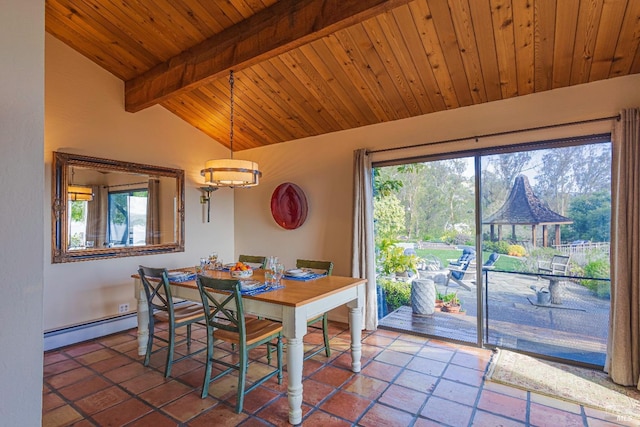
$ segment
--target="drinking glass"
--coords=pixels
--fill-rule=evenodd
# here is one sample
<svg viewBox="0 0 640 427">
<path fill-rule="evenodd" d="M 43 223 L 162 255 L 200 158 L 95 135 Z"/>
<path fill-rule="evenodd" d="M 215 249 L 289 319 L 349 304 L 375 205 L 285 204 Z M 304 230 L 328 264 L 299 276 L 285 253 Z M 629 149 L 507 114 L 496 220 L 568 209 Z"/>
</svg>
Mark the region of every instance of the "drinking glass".
<svg viewBox="0 0 640 427">
<path fill-rule="evenodd" d="M 275 274 L 276 276 L 276 267 L 278 263 L 278 258 L 275 256 L 268 256 L 265 269 L 265 281 L 267 285 L 274 285 L 276 279 Z"/>
<path fill-rule="evenodd" d="M 280 263 L 275 264 L 274 275 L 274 280 L 276 285 L 280 285 L 285 269 L 285 268 L 284 264 Z"/>
<path fill-rule="evenodd" d="M 218 254 L 217 252 L 213 252 L 209 254 L 209 264 L 211 269 L 215 269 L 215 266 L 218 259 Z"/>
<path fill-rule="evenodd" d="M 203 257 L 204 258 L 200 258 L 200 262 L 199 266 L 198 273 L 204 273 L 207 265 L 208 263 L 208 259 Z"/>
</svg>

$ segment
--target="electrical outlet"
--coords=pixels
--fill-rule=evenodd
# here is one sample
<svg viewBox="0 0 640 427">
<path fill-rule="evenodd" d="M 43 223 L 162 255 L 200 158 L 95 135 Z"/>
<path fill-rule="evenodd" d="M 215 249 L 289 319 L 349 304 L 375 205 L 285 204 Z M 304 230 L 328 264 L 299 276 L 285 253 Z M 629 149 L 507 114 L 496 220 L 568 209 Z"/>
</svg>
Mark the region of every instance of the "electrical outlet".
<svg viewBox="0 0 640 427">
<path fill-rule="evenodd" d="M 129 310 L 129 304 L 120 304 L 118 309 L 119 313 L 127 313 Z"/>
</svg>

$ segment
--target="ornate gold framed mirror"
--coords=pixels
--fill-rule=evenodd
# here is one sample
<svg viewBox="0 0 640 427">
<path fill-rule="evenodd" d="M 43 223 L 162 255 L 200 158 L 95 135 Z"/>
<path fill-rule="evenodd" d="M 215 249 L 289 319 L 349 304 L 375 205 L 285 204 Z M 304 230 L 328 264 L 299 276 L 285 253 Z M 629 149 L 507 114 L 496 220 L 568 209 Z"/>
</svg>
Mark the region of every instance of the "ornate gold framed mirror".
<svg viewBox="0 0 640 427">
<path fill-rule="evenodd" d="M 184 251 L 184 170 L 54 152 L 52 170 L 52 263 L 59 263 Z"/>
</svg>

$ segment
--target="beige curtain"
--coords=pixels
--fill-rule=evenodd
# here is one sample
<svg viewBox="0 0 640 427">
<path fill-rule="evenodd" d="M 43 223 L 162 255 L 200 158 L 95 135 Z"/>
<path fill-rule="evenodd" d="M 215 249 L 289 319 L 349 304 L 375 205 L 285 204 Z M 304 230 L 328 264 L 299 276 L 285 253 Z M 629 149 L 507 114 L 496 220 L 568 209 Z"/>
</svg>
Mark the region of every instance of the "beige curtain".
<svg viewBox="0 0 640 427">
<path fill-rule="evenodd" d="M 364 329 L 369 330 L 375 330 L 378 324 L 377 313 L 377 297 L 376 292 L 375 255 L 373 220 L 373 194 L 371 161 L 365 149 L 359 149 L 354 152 L 354 206 L 353 229 L 352 258 L 352 276 L 357 277 L 367 278 L 364 315 Z"/>
<path fill-rule="evenodd" d="M 640 108 L 621 111 L 621 118 L 615 125 L 612 141 L 613 146 L 612 165 L 611 270 L 611 306 L 607 356 L 605 368 L 614 382 L 627 386 L 638 385 L 640 374 L 640 188 Z"/>
<path fill-rule="evenodd" d="M 92 242 L 93 248 L 100 248 L 105 246 L 106 234 L 106 221 L 107 215 L 106 208 L 107 202 L 106 197 L 106 193 L 101 186 L 97 185 L 92 186 L 93 200 L 87 204 L 88 211 L 87 214 L 87 242 Z"/>
<path fill-rule="evenodd" d="M 146 230 L 146 245 L 161 243 L 160 239 L 159 198 L 159 191 L 160 181 L 157 179 L 150 179 L 148 183 L 147 211 Z"/>
</svg>

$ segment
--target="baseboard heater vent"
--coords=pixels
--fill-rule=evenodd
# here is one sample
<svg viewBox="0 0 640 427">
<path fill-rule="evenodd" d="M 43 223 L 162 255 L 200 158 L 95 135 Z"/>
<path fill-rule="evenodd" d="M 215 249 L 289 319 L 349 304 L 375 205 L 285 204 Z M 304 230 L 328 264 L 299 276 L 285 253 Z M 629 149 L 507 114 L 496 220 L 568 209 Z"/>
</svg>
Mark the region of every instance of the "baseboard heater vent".
<svg viewBox="0 0 640 427">
<path fill-rule="evenodd" d="M 45 332 L 44 335 L 44 351 L 51 350 L 88 340 L 97 338 L 137 327 L 137 315 L 135 312 L 114 317 L 107 318 L 91 322 Z"/>
</svg>

